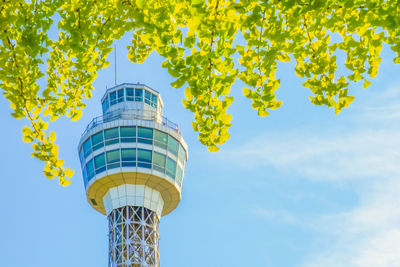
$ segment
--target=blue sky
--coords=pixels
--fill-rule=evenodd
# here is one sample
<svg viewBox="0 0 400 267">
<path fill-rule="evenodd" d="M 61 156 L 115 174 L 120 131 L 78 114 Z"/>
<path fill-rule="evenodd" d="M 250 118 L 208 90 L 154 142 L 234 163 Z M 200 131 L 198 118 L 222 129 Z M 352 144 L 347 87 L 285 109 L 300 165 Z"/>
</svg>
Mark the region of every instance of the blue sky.
<svg viewBox="0 0 400 267">
<path fill-rule="evenodd" d="M 168 267 L 319 266 L 396 266 L 400 260 L 400 169 L 399 165 L 400 153 L 400 66 L 392 63 L 393 53 L 384 48 L 382 65 L 370 88 L 363 90 L 360 83 L 350 87 L 356 98 L 352 105 L 337 116 L 327 108 L 312 105 L 308 99 L 309 91 L 301 86 L 301 80 L 294 74 L 293 63 L 281 64 L 278 72 L 282 82 L 277 97 L 283 101 L 283 107 L 265 118 L 258 117 L 241 93 L 242 84 L 237 82 L 231 91 L 236 100 L 229 110 L 233 115 L 230 139 L 218 153 L 211 154 L 199 142 L 190 124 L 194 115 L 182 107 L 183 90 L 175 90 L 169 85 L 173 80 L 160 65 L 162 59 L 153 53 L 144 64 L 133 64 L 127 61 L 125 47 L 128 37 L 118 41 L 118 82 L 141 82 L 161 92 L 165 104 L 164 113 L 169 119 L 177 123 L 189 147 L 189 160 L 187 166 L 181 203 L 173 213 L 162 218 L 160 226 L 160 242 L 161 266 Z M 31 145 L 22 142 L 21 129 L 26 121 L 11 118 L 9 105 L 5 98 L 0 98 L 0 118 L 3 125 L 0 145 L 3 151 L 0 155 L 2 174 L 0 236 L 1 266 L 23 267 L 107 266 L 107 230 L 106 218 L 92 209 L 86 201 L 77 150 L 80 135 L 91 119 L 101 113 L 100 99 L 107 88 L 114 85 L 114 71 L 112 63 L 109 68 L 101 71 L 94 84 L 95 90 L 92 99 L 86 101 L 87 107 L 78 123 L 63 118 L 51 126 L 56 133 L 61 155 L 68 165 L 77 170 L 70 186 L 63 188 L 54 180 L 49 180 L 42 175 L 42 162 L 30 157 Z"/>
</svg>

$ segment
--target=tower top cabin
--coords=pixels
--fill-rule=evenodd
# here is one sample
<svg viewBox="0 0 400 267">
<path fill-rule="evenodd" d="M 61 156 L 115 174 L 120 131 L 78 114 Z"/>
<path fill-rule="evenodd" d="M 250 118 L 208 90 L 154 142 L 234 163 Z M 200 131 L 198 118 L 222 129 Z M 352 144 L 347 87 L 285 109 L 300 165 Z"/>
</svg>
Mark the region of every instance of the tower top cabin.
<svg viewBox="0 0 400 267">
<path fill-rule="evenodd" d="M 156 213 L 160 217 L 169 213 L 176 208 L 180 201 L 185 167 L 188 156 L 188 150 L 187 145 L 180 133 L 178 126 L 163 116 L 163 102 L 159 92 L 143 84 L 123 83 L 107 90 L 101 100 L 103 115 L 95 118 L 90 122 L 83 133 L 78 147 L 86 193 L 88 201 L 92 207 L 103 214 L 108 215 L 114 210 L 126 206 L 144 207 Z"/>
<path fill-rule="evenodd" d="M 162 114 L 163 108 L 163 102 L 161 96 L 159 92 L 143 84 L 138 84 L 124 83 L 113 87 L 107 90 L 101 100 L 103 114 L 114 111 L 120 109 L 141 109 L 152 110 Z"/>
</svg>

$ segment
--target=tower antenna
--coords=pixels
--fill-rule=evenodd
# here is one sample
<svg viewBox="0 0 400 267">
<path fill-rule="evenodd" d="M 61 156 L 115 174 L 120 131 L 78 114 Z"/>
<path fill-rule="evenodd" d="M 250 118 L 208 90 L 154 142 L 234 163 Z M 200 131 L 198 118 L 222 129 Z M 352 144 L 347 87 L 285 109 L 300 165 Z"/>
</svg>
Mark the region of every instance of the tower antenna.
<svg viewBox="0 0 400 267">
<path fill-rule="evenodd" d="M 115 74 L 114 72 L 115 76 L 115 85 L 117 85 L 117 51 L 116 44 L 114 44 L 114 57 L 115 55 L 114 61 L 115 65 L 114 63 L 115 69 L 114 67 Z"/>
</svg>

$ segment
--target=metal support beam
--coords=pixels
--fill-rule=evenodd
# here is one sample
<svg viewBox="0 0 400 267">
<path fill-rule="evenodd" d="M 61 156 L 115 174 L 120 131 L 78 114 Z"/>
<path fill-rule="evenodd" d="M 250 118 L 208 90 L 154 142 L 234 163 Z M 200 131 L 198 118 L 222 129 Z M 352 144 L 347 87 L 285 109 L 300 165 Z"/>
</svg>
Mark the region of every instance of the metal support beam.
<svg viewBox="0 0 400 267">
<path fill-rule="evenodd" d="M 159 241 L 158 228 L 159 218 L 155 212 L 143 207 L 129 206 L 114 209 L 108 216 L 109 228 L 109 267 L 159 267 Z"/>
</svg>

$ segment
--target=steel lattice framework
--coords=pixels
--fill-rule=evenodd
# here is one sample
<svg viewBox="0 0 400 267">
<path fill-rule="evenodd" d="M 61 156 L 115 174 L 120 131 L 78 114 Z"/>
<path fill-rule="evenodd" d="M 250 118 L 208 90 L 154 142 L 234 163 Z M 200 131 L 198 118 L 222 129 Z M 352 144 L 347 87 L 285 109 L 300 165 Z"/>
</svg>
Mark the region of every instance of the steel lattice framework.
<svg viewBox="0 0 400 267">
<path fill-rule="evenodd" d="M 159 267 L 159 242 L 158 227 L 159 219 L 156 213 L 144 207 L 126 206 L 114 210 L 108 215 L 109 229 L 109 267 Z"/>
</svg>

